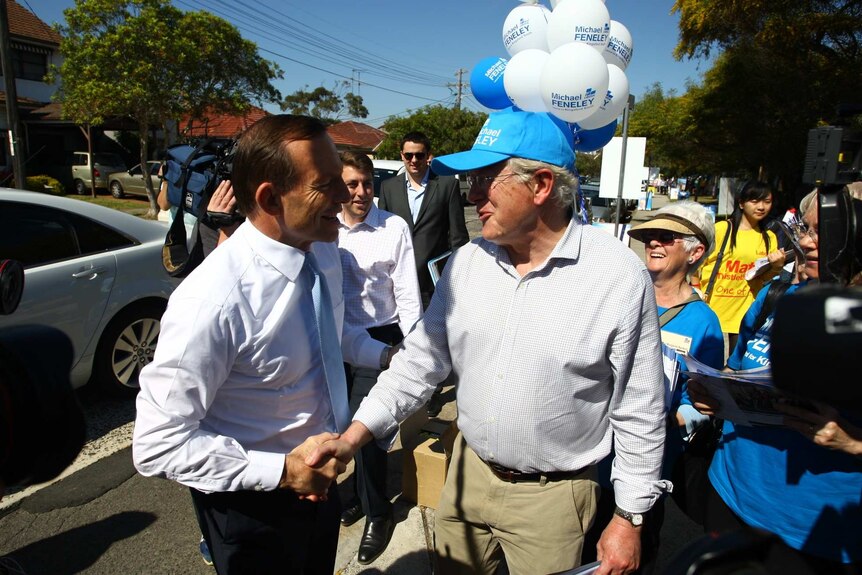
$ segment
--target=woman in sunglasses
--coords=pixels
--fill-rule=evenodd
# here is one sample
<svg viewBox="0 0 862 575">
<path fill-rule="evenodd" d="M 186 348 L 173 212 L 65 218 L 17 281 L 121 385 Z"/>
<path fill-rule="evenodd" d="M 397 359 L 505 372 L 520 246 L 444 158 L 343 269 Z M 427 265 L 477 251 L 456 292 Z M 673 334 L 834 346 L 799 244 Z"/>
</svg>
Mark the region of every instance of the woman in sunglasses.
<svg viewBox="0 0 862 575">
<path fill-rule="evenodd" d="M 728 336 L 728 350 L 734 350 L 741 321 L 761 287 L 779 271 L 784 264 L 784 252 L 780 249 L 776 235 L 765 228 L 764 221 L 772 208 L 773 192 L 770 186 L 763 182 L 750 181 L 740 188 L 735 198 L 734 209 L 729 219 L 715 224 L 715 245 L 701 268 L 699 278 L 694 278 L 692 284 L 704 291 L 704 298 L 719 318 L 723 332 Z M 745 273 L 753 266 L 755 261 L 764 257 L 769 257 L 771 269 L 749 281 L 745 280 Z M 723 253 L 718 264 L 719 253 Z"/>
<path fill-rule="evenodd" d="M 719 321 L 715 313 L 697 296 L 688 279 L 703 261 L 714 240 L 712 219 L 704 206 L 692 201 L 680 201 L 669 204 L 658 210 L 653 218 L 632 228 L 628 235 L 644 244 L 645 260 L 653 284 L 659 315 L 662 343 L 680 356 L 688 354 L 717 369 L 724 365 L 724 341 Z M 680 375 L 675 383 L 669 412 L 668 431 L 665 447 L 663 478 L 670 479 L 672 466 L 684 449 L 687 437 L 710 418 L 693 409 L 687 394 L 685 376 Z M 661 528 L 663 521 L 663 501 L 659 501 L 645 516 L 642 537 L 641 574 L 651 573 L 655 566 Z M 600 482 L 602 491 L 595 525 L 602 525 L 605 517 L 609 520 L 614 508 L 608 465 L 600 465 Z M 593 547 L 588 540 L 583 547 L 586 554 Z M 706 470 L 704 466 L 701 479 L 706 482 Z M 685 369 L 684 362 L 679 358 L 680 368 Z"/>
</svg>

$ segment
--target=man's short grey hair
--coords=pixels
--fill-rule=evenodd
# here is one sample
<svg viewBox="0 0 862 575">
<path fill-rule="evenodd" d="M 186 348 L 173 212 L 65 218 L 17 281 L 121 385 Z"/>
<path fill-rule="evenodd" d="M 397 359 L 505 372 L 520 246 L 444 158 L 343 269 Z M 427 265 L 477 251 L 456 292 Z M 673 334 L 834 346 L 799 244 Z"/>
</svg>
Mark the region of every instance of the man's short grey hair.
<svg viewBox="0 0 862 575">
<path fill-rule="evenodd" d="M 663 213 L 679 216 L 689 221 L 699 228 L 705 235 L 707 242 L 704 246 L 704 252 L 700 259 L 692 264 L 689 269 L 689 274 L 697 269 L 706 259 L 711 252 L 715 242 L 715 234 L 714 223 L 709 211 L 703 205 L 691 200 L 682 200 L 668 204 L 656 211 L 656 216 Z M 696 247 L 702 243 L 694 234 L 683 236 L 683 246 L 686 253 L 691 253 Z"/>
<path fill-rule="evenodd" d="M 526 182 L 530 176 L 540 169 L 549 169 L 554 175 L 554 186 L 553 190 L 554 198 L 561 207 L 568 210 L 572 209 L 574 205 L 574 199 L 578 191 L 578 181 L 574 174 L 567 169 L 551 164 L 539 161 L 520 158 L 509 158 L 508 165 L 512 172 L 521 176 L 521 179 Z"/>
</svg>

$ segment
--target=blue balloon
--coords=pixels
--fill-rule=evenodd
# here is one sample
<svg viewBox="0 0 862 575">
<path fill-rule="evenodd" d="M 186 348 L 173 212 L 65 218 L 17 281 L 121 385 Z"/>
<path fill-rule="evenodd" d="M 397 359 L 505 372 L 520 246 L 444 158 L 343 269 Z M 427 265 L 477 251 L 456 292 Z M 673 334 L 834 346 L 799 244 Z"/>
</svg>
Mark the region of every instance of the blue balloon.
<svg viewBox="0 0 862 575">
<path fill-rule="evenodd" d="M 575 151 L 584 152 L 591 152 L 596 151 L 608 144 L 613 137 L 615 133 L 618 121 L 615 118 L 611 123 L 599 128 L 591 130 L 586 130 L 582 129 L 578 126 L 574 133 L 574 147 Z"/>
<path fill-rule="evenodd" d="M 484 106 L 491 109 L 501 109 L 511 106 L 512 102 L 506 94 L 503 78 L 507 60 L 499 57 L 489 57 L 482 60 L 473 68 L 470 78 L 471 91 L 476 100 Z"/>
</svg>

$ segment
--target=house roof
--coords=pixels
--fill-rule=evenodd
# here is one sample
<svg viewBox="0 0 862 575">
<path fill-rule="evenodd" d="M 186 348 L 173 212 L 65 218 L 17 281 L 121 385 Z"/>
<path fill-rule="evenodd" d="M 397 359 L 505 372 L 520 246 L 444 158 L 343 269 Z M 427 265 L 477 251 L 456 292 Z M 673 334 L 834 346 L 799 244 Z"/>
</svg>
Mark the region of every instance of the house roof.
<svg viewBox="0 0 862 575">
<path fill-rule="evenodd" d="M 179 126 L 180 131 L 184 136 L 193 137 L 235 138 L 244 130 L 261 118 L 270 114 L 264 110 L 256 107 L 252 107 L 241 115 L 219 114 L 206 114 L 207 118 L 203 120 L 194 120 L 189 128 L 189 117 L 183 118 Z"/>
<path fill-rule="evenodd" d="M 8 14 L 9 30 L 10 36 L 25 39 L 34 40 L 48 44 L 59 45 L 62 37 L 50 26 L 41 20 L 35 15 L 23 7 L 14 0 L 5 0 Z"/>
<path fill-rule="evenodd" d="M 359 148 L 371 151 L 374 151 L 386 137 L 386 133 L 376 128 L 362 123 L 351 121 L 347 121 L 332 125 L 327 128 L 327 132 L 333 140 L 337 147 L 346 147 Z"/>
</svg>

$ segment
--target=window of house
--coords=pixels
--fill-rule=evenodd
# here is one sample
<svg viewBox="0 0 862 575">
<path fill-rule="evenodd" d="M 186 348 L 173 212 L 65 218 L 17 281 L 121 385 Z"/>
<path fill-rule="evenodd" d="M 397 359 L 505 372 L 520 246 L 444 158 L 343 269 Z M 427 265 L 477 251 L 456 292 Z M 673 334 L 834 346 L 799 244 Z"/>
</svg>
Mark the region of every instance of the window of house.
<svg viewBox="0 0 862 575">
<path fill-rule="evenodd" d="M 12 63 L 16 78 L 38 81 L 42 81 L 48 70 L 47 63 L 47 55 L 44 54 L 12 48 Z"/>
</svg>

